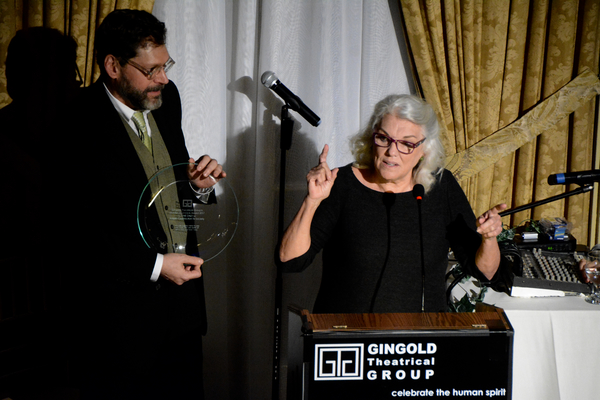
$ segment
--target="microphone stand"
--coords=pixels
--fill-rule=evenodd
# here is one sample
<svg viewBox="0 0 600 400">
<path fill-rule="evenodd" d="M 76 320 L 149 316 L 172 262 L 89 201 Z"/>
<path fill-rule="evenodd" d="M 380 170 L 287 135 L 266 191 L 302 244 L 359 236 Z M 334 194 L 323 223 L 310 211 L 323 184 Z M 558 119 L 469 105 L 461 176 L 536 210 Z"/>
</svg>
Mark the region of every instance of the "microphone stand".
<svg viewBox="0 0 600 400">
<path fill-rule="evenodd" d="M 291 146 L 294 125 L 294 121 L 289 115 L 289 107 L 286 103 L 281 109 L 280 146 L 281 151 L 280 160 L 280 179 L 278 227 L 278 243 L 280 243 L 283 236 L 284 228 L 284 211 L 285 193 L 286 171 L 286 155 Z M 277 266 L 275 289 L 274 331 L 273 356 L 272 396 L 272 400 L 279 400 L 280 372 L 280 346 L 282 322 L 282 288 L 283 284 L 281 267 Z"/>
<path fill-rule="evenodd" d="M 420 247 L 421 269 L 422 284 L 421 303 L 421 312 L 424 313 L 425 311 L 425 266 L 424 257 L 423 236 L 422 213 L 422 202 L 424 194 L 424 187 L 420 184 L 416 184 L 413 188 L 412 194 L 415 199 L 417 203 L 418 210 L 419 226 L 419 241 Z"/>
<path fill-rule="evenodd" d="M 508 210 L 499 213 L 500 216 L 503 217 L 522 211 L 530 209 L 540 205 L 546 204 L 551 202 L 575 195 L 587 192 L 593 190 L 593 185 L 583 185 L 576 189 L 568 192 L 535 202 L 534 202 Z"/>
<path fill-rule="evenodd" d="M 420 245 L 421 261 L 422 285 L 422 291 L 421 312 L 424 313 L 425 311 L 425 269 L 424 258 L 423 239 L 422 218 L 421 201 L 419 198 L 417 201 L 418 206 L 419 226 Z"/>
</svg>

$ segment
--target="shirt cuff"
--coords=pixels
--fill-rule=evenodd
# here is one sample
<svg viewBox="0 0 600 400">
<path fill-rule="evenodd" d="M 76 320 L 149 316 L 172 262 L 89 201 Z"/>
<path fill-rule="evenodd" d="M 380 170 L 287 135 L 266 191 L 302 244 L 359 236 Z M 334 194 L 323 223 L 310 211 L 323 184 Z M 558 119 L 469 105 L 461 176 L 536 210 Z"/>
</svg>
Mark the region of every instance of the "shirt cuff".
<svg viewBox="0 0 600 400">
<path fill-rule="evenodd" d="M 164 258 L 164 255 L 158 253 L 156 259 L 155 263 L 151 277 L 151 282 L 156 282 L 160 276 L 161 271 Z"/>
<path fill-rule="evenodd" d="M 208 188 L 201 188 L 197 189 L 190 183 L 191 188 L 195 194 L 198 200 L 205 204 L 207 204 L 209 200 L 210 195 L 213 191 L 214 190 L 214 186 L 212 186 Z"/>
</svg>

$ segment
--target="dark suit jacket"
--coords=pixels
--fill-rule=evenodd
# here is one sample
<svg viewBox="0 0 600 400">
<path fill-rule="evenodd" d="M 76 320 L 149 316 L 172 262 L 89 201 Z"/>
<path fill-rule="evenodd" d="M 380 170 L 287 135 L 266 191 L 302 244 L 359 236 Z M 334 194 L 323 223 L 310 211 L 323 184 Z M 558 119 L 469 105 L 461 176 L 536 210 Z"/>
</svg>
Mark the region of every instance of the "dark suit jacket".
<svg viewBox="0 0 600 400">
<path fill-rule="evenodd" d="M 148 365 L 149 350 L 158 348 L 157 344 L 206 330 L 206 316 L 202 278 L 178 286 L 160 278 L 158 282 L 151 282 L 150 278 L 156 257 L 156 251 L 147 247 L 138 230 L 137 219 L 138 200 L 148 180 L 120 117 L 110 101 L 101 82 L 97 82 L 88 88 L 84 88 L 51 141 L 55 149 L 54 157 L 59 172 L 51 171 L 55 184 L 51 190 L 58 200 L 55 221 L 63 234 L 56 238 L 57 248 L 65 258 L 65 283 L 66 305 L 70 309 L 69 320 L 75 328 L 71 331 L 83 339 L 76 352 L 93 352 L 95 357 L 116 358 L 126 368 L 143 368 Z M 183 163 L 189 159 L 181 126 L 181 102 L 176 86 L 171 81 L 164 90 L 162 107 L 152 112 L 169 152 L 172 164 Z"/>
</svg>

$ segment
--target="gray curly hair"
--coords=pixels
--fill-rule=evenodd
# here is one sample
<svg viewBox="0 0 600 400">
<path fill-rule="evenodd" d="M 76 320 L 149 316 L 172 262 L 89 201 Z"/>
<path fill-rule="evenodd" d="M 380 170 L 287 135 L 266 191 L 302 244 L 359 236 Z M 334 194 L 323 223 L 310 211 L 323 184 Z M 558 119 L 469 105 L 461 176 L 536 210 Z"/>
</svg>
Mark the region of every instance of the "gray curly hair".
<svg viewBox="0 0 600 400">
<path fill-rule="evenodd" d="M 401 94 L 387 96 L 376 104 L 368 125 L 361 131 L 350 139 L 350 147 L 355 160 L 353 165 L 358 168 L 372 168 L 374 163 L 373 144 L 372 135 L 374 131 L 380 127 L 381 122 L 386 115 L 392 115 L 416 124 L 422 127 L 422 133 L 427 139 L 422 145 L 424 154 L 423 158 L 413 170 L 413 177 L 416 183 L 422 184 L 427 193 L 433 186 L 437 176 L 441 176 L 445 154 L 439 135 L 440 130 L 436 114 L 431 106 L 421 98 L 413 95 Z"/>
</svg>

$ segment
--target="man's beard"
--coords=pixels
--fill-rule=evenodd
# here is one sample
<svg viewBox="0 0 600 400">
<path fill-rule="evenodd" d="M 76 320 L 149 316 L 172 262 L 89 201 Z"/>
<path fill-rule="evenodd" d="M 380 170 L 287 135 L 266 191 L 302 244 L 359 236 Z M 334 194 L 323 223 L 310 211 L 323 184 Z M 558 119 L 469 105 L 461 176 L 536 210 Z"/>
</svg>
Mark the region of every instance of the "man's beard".
<svg viewBox="0 0 600 400">
<path fill-rule="evenodd" d="M 161 107 L 162 103 L 162 89 L 164 89 L 165 85 L 160 85 L 149 87 L 142 91 L 135 88 L 131 85 L 130 81 L 123 77 L 123 79 L 117 82 L 117 91 L 122 98 L 128 100 L 133 105 L 133 109 L 138 110 L 155 110 Z M 155 98 L 148 98 L 148 92 L 161 91 L 161 94 Z"/>
</svg>

